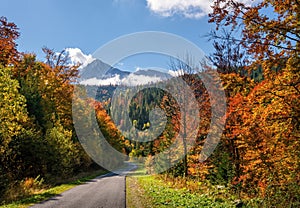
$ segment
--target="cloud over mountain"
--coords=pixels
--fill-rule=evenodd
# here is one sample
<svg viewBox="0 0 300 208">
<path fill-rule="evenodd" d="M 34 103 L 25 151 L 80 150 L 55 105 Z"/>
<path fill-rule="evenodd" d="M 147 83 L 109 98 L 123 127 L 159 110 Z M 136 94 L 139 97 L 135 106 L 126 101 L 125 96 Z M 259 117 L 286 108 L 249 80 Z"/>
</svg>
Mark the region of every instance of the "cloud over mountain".
<svg viewBox="0 0 300 208">
<path fill-rule="evenodd" d="M 96 59 L 94 58 L 93 58 L 91 54 L 87 55 L 82 52 L 81 49 L 77 48 L 67 48 L 65 49 L 69 57 L 72 64 L 78 64 L 78 63 L 82 64 L 81 67 L 82 68 L 86 66 L 90 63 L 94 61 Z"/>
<path fill-rule="evenodd" d="M 66 51 L 70 60 L 71 64 L 82 64 L 79 70 L 79 83 L 83 85 L 105 86 L 106 85 L 120 85 L 133 86 L 154 83 L 169 79 L 175 76 L 178 76 L 182 73 L 173 71 L 165 72 L 157 68 L 143 68 L 137 67 L 135 72 L 131 73 L 111 66 L 105 63 L 98 59 L 93 58 L 92 55 L 87 55 L 82 52 L 79 48 L 67 48 Z"/>
</svg>

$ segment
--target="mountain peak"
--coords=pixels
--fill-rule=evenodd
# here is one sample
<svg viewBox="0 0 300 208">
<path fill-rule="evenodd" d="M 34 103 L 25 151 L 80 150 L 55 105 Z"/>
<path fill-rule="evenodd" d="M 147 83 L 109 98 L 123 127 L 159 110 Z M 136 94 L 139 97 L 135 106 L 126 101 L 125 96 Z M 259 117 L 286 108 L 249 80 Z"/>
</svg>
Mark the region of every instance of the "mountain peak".
<svg viewBox="0 0 300 208">
<path fill-rule="evenodd" d="M 86 66 L 90 63 L 91 63 L 96 59 L 90 54 L 87 55 L 82 52 L 81 49 L 77 48 L 66 48 L 65 51 L 66 51 L 71 62 L 71 64 L 75 65 L 77 64 L 81 64 L 80 68 L 84 68 Z"/>
<path fill-rule="evenodd" d="M 80 48 L 67 48 L 66 51 L 69 57 L 72 64 L 76 64 L 80 63 L 81 65 L 79 69 L 80 71 L 79 73 L 80 77 L 79 82 L 84 85 L 118 85 L 120 84 L 132 86 L 137 85 L 142 85 L 165 80 L 170 79 L 172 76 L 168 73 L 163 72 L 159 71 L 149 68 L 140 68 L 136 71 L 132 73 L 115 68 L 105 63 L 98 59 L 94 58 L 91 54 L 87 55 L 82 52 Z"/>
</svg>

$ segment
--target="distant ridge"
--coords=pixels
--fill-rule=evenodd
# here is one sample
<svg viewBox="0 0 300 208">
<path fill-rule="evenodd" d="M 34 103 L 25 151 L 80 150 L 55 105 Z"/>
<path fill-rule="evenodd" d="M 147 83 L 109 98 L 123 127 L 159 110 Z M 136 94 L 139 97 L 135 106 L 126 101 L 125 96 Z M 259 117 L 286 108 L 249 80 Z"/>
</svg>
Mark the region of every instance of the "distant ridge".
<svg viewBox="0 0 300 208">
<path fill-rule="evenodd" d="M 124 71 L 120 71 L 122 70 L 113 67 L 105 63 L 98 59 L 96 59 L 80 70 L 80 81 L 85 80 L 93 78 L 100 79 L 105 79 L 113 77 L 117 75 L 121 76 L 120 77 L 120 79 L 122 79 L 130 74 L 130 72 Z"/>
<path fill-rule="evenodd" d="M 80 69 L 80 74 L 79 83 L 85 85 L 96 85 L 100 86 L 115 85 L 123 84 L 132 86 L 136 85 L 140 85 L 158 82 L 172 78 L 170 74 L 151 69 L 141 69 L 135 72 L 129 73 L 131 72 L 121 70 L 113 67 L 105 63 L 98 59 L 96 59 L 84 67 Z"/>
</svg>

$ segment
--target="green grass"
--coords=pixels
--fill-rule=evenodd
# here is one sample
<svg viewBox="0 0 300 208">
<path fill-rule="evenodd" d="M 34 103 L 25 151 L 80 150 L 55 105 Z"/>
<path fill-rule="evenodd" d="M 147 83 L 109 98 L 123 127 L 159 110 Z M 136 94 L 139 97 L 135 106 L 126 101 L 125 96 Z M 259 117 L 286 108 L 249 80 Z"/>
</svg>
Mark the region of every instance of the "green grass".
<svg viewBox="0 0 300 208">
<path fill-rule="evenodd" d="M 136 172 L 127 177 L 126 184 L 126 199 L 128 208 L 168 208 L 177 207 L 181 208 L 208 207 L 227 208 L 234 207 L 238 204 L 243 207 L 256 208 L 279 207 L 285 208 L 300 207 L 299 192 L 299 184 L 292 184 L 285 188 L 279 187 L 275 190 L 270 189 L 265 198 L 251 198 L 245 197 L 241 199 L 233 192 L 231 191 L 229 187 L 212 185 L 207 181 L 198 181 L 191 178 L 181 178 L 179 177 L 173 178 L 166 175 L 146 176 L 146 172 L 142 165 L 140 165 Z"/>
<path fill-rule="evenodd" d="M 139 177 L 138 180 L 145 192 L 152 201 L 152 207 L 161 207 L 159 208 L 168 207 L 180 207 L 184 208 L 199 207 L 235 207 L 234 203 L 220 198 L 216 198 L 209 196 L 205 194 L 200 194 L 192 193 L 184 188 L 178 189 L 170 187 L 162 181 L 152 176 L 145 176 L 143 177 Z"/>
<path fill-rule="evenodd" d="M 128 176 L 127 174 L 126 181 L 126 207 L 131 208 L 146 208 L 151 207 L 151 202 L 150 198 L 146 195 L 145 196 L 145 191 L 140 185 L 138 182 L 137 178 L 144 176 L 146 172 L 143 165 L 138 163 L 138 167 L 134 172 L 130 172 Z"/>
<path fill-rule="evenodd" d="M 153 176 L 145 176 L 145 169 L 140 165 L 136 172 L 132 176 L 127 178 L 127 208 L 149 208 L 180 207 L 184 208 L 199 207 L 222 207 L 226 208 L 235 207 L 235 203 L 226 199 L 217 196 L 212 196 L 211 193 L 205 194 L 194 193 L 185 188 L 175 188 L 170 186 L 166 181 L 162 180 L 157 177 Z"/>
<path fill-rule="evenodd" d="M 1 205 L 0 208 L 26 208 L 42 201 L 46 200 L 70 189 L 78 185 L 85 183 L 85 182 L 98 176 L 107 173 L 107 171 L 100 170 L 102 171 L 95 171 L 88 173 L 88 176 L 81 176 L 81 177 L 77 179 L 73 179 L 72 181 L 53 187 L 44 190 L 37 194 L 32 195 L 26 198 L 13 202 L 9 204 Z"/>
</svg>

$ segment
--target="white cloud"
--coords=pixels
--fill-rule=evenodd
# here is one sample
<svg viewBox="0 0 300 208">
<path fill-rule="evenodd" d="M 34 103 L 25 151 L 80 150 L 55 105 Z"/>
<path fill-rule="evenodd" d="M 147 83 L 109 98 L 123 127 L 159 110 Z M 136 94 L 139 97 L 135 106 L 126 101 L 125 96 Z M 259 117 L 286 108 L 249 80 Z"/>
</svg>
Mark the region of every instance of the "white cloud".
<svg viewBox="0 0 300 208">
<path fill-rule="evenodd" d="M 204 16 L 213 11 L 212 10 L 211 5 L 213 5 L 214 0 L 147 0 L 147 7 L 153 12 L 162 16 L 167 17 L 175 15 L 181 15 L 187 18 L 196 19 L 198 19 Z M 242 2 L 248 5 L 258 1 L 260 0 L 238 0 L 236 1 Z"/>
<path fill-rule="evenodd" d="M 73 65 L 74 64 L 78 64 L 78 63 L 82 64 L 80 68 L 82 68 L 86 66 L 90 63 L 96 59 L 94 58 L 93 58 L 91 54 L 87 55 L 86 55 L 78 48 L 67 48 L 65 49 L 68 54 L 69 57 Z"/>
<path fill-rule="evenodd" d="M 96 86 L 114 85 L 119 85 L 121 84 L 127 86 L 133 86 L 142 85 L 159 82 L 163 80 L 162 79 L 161 77 L 157 77 L 141 75 L 137 75 L 133 73 L 132 73 L 126 77 L 122 79 L 121 80 L 119 75 L 117 75 L 111 78 L 103 79 L 92 78 L 81 81 L 80 84 L 87 86 L 89 85 Z"/>
<path fill-rule="evenodd" d="M 162 16 L 168 17 L 177 14 L 183 15 L 184 17 L 191 18 L 200 18 L 204 16 L 210 12 L 211 10 L 210 6 L 212 0 L 159 0 L 147 0 L 147 7 L 153 12 Z"/>
<path fill-rule="evenodd" d="M 169 73 L 167 72 L 170 71 L 164 68 L 158 67 L 154 67 L 148 66 L 150 67 L 144 67 L 136 66 L 134 72 L 143 71 L 147 71 L 151 70 L 165 73 Z"/>
<path fill-rule="evenodd" d="M 101 79 L 93 78 L 84 80 L 80 82 L 80 84 L 85 85 L 91 85 L 100 86 L 111 85 L 109 84 L 114 85 L 119 85 L 121 82 L 120 76 L 118 75 L 115 76 L 107 79 Z"/>
<path fill-rule="evenodd" d="M 177 77 L 184 74 L 184 70 L 181 69 L 176 71 L 172 70 L 169 70 L 168 73 L 169 74 L 174 77 Z"/>
<path fill-rule="evenodd" d="M 132 73 L 126 77 L 122 80 L 122 84 L 128 86 L 132 86 L 143 85 L 151 83 L 155 83 L 163 80 L 162 79 L 161 77 L 156 77 L 141 75 L 137 75 L 133 73 Z"/>
</svg>

